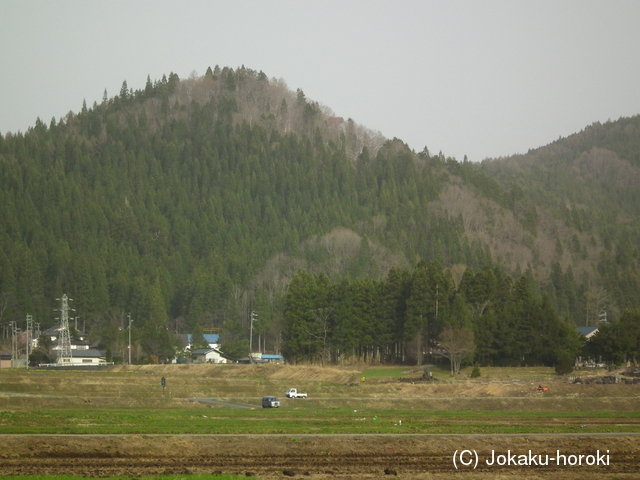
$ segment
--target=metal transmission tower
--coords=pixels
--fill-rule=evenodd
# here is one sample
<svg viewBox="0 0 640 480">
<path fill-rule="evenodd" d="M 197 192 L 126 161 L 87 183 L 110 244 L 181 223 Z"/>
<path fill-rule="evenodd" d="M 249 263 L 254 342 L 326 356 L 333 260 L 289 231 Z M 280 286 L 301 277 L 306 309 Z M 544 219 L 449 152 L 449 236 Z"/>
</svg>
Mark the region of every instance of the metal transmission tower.
<svg viewBox="0 0 640 480">
<path fill-rule="evenodd" d="M 57 359 L 57 364 L 71 364 L 71 343 L 69 327 L 69 309 L 68 302 L 70 300 L 64 293 L 61 300 L 61 323 L 58 341 L 59 347 Z"/>
</svg>

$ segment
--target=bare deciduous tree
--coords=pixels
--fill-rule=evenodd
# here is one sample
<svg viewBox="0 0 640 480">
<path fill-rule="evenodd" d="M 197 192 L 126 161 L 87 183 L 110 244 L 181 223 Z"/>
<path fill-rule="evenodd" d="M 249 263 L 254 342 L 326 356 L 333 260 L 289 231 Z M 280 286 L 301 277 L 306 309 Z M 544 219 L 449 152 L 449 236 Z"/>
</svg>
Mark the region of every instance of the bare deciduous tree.
<svg viewBox="0 0 640 480">
<path fill-rule="evenodd" d="M 322 365 L 329 362 L 331 358 L 331 352 L 329 342 L 329 334 L 331 327 L 331 318 L 333 314 L 333 310 L 330 306 L 325 308 L 318 308 L 313 313 L 314 327 L 310 334 L 320 345 L 320 356 Z"/>
<path fill-rule="evenodd" d="M 451 360 L 451 376 L 460 372 L 460 366 L 463 361 L 474 353 L 475 349 L 474 336 L 472 331 L 466 328 L 454 328 L 447 326 L 440 335 L 438 339 L 439 343 L 443 350 L 443 355 Z"/>
<path fill-rule="evenodd" d="M 607 291 L 603 287 L 593 284 L 590 279 L 587 285 L 587 289 L 585 292 L 583 302 L 583 306 L 585 314 L 585 326 L 597 325 L 601 319 L 601 316 L 605 310 L 609 302 L 609 296 Z"/>
</svg>

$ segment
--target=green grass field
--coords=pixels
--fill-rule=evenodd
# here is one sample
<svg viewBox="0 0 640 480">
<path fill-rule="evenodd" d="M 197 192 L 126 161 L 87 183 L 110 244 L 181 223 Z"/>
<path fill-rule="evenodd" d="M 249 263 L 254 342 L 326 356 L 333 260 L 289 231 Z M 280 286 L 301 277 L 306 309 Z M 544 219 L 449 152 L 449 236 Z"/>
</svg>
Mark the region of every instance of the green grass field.
<svg viewBox="0 0 640 480">
<path fill-rule="evenodd" d="M 436 372 L 437 382 L 420 383 L 423 370 L 409 367 L 350 368 L 275 366 L 205 366 L 153 366 L 97 372 L 75 371 L 0 370 L 0 434 L 284 434 L 392 434 L 541 433 L 619 433 L 640 432 L 640 388 L 636 385 L 574 385 L 542 368 L 504 369 L 483 369 L 483 378 L 471 380 L 463 376 L 451 380 L 440 370 Z M 209 398 L 256 406 L 248 409 L 195 402 L 192 398 Z M 260 400 L 263 395 L 278 395 L 283 403 L 280 409 L 261 409 Z M 285 399 L 284 392 L 290 385 L 308 393 L 309 399 Z M 549 386 L 549 392 L 542 394 L 535 389 L 540 382 Z M 162 377 L 166 379 L 166 389 L 159 384 Z"/>
<path fill-rule="evenodd" d="M 148 409 L 139 407 L 129 409 L 96 407 L 79 410 L 75 408 L 46 409 L 35 412 L 0 412 L 0 434 L 7 434 L 183 434 L 407 434 L 526 433 L 574 433 L 583 431 L 586 423 L 589 433 L 612 432 L 640 432 L 640 414 L 636 412 L 579 411 L 575 412 L 539 412 L 524 411 L 506 412 L 461 410 L 425 411 L 420 409 L 402 410 L 326 408 L 316 410 L 311 408 L 242 410 L 225 407 Z"/>
</svg>

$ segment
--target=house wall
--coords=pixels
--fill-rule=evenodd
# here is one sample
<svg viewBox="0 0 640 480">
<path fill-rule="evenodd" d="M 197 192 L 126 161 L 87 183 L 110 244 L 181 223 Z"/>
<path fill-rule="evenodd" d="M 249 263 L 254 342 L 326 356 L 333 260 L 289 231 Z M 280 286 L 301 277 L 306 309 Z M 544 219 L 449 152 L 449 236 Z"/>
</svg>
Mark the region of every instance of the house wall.
<svg viewBox="0 0 640 480">
<path fill-rule="evenodd" d="M 215 353 L 210 353 L 205 355 L 198 358 L 198 363 L 226 363 L 226 359 L 220 356 L 219 354 Z"/>
<path fill-rule="evenodd" d="M 78 365 L 96 365 L 100 363 L 100 359 L 96 358 L 81 358 L 75 357 L 71 359 L 71 364 Z M 107 360 L 103 359 L 102 359 L 103 364 Z"/>
<path fill-rule="evenodd" d="M 217 354 L 213 354 L 215 355 L 207 355 L 209 361 L 209 359 L 214 363 L 226 363 L 226 359 Z"/>
</svg>

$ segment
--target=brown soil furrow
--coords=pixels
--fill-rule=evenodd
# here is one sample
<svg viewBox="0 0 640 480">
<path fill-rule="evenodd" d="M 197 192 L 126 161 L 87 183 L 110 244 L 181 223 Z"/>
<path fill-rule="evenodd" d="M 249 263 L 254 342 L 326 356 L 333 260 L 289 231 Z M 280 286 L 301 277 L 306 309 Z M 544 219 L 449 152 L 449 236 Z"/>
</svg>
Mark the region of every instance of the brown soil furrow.
<svg viewBox="0 0 640 480">
<path fill-rule="evenodd" d="M 34 437 L 2 436 L 0 440 L 0 475 L 70 474 L 86 476 L 138 476 L 142 475 L 204 473 L 252 474 L 266 479 L 281 478 L 285 475 L 354 479 L 376 477 L 387 474 L 399 479 L 430 478 L 484 479 L 493 478 L 546 478 L 577 479 L 600 478 L 604 475 L 616 475 L 619 479 L 637 478 L 640 471 L 640 449 L 636 437 L 412 437 L 240 437 Z M 589 454 L 609 451 L 611 463 L 607 466 L 560 467 L 555 465 L 545 467 L 497 466 L 489 467 L 481 461 L 476 470 L 455 470 L 452 461 L 453 452 L 463 448 L 477 451 L 481 459 L 489 458 L 492 450 L 503 454 L 509 450 L 517 454 L 525 454 L 530 450 L 535 453 L 555 455 L 557 449 L 566 455 Z"/>
</svg>

